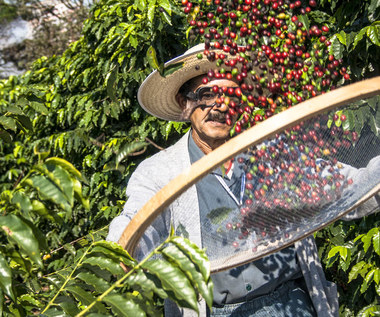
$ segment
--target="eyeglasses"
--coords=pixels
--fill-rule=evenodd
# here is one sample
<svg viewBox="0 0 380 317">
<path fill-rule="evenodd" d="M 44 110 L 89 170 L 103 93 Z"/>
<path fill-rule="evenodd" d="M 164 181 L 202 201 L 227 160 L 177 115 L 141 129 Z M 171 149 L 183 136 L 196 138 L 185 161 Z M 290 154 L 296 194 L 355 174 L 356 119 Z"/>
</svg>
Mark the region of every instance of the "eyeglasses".
<svg viewBox="0 0 380 317">
<path fill-rule="evenodd" d="M 238 87 L 221 87 L 216 86 L 212 87 L 202 87 L 198 88 L 195 92 L 189 92 L 186 97 L 194 101 L 196 101 L 198 106 L 212 107 L 217 103 L 223 103 L 227 104 L 232 107 L 239 105 L 241 101 L 235 94 L 235 89 Z M 218 97 L 220 100 L 217 101 Z"/>
</svg>

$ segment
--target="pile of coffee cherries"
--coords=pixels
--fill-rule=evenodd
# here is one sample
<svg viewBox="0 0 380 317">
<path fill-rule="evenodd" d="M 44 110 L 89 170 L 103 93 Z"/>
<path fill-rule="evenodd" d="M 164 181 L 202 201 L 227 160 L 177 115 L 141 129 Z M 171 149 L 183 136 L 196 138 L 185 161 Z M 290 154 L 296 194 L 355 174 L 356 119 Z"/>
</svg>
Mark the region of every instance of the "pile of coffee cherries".
<svg viewBox="0 0 380 317">
<path fill-rule="evenodd" d="M 190 40 L 205 42 L 205 51 L 197 57 L 215 61 L 217 68 L 210 70 L 204 80 L 204 84 L 216 78 L 234 78 L 241 87 L 235 94 L 242 100 L 240 104 L 231 108 L 240 115 L 236 122 L 232 122 L 231 134 L 239 133 L 278 112 L 319 94 L 332 90 L 350 78 L 346 68 L 342 66 L 342 60 L 337 60 L 330 52 L 329 27 L 325 25 L 310 24 L 309 15 L 317 5 L 315 0 L 306 1 L 276 0 L 182 0 L 183 10 L 188 15 Z M 228 113 L 226 120 L 231 119 Z"/>
<path fill-rule="evenodd" d="M 230 112 L 226 114 L 226 122 L 231 125 L 231 135 L 237 134 L 275 114 L 312 97 L 334 89 L 351 78 L 340 60 L 336 59 L 330 51 L 330 31 L 327 25 L 312 22 L 312 12 L 317 6 L 316 0 L 182 0 L 184 11 L 188 16 L 190 40 L 205 42 L 205 51 L 197 56 L 200 60 L 206 58 L 214 63 L 215 67 L 209 70 L 203 79 L 204 84 L 219 78 L 234 79 L 240 86 L 233 92 L 241 103 L 229 103 Z M 355 143 L 358 137 L 357 133 L 343 130 L 341 123 L 347 119 L 342 110 L 297 125 L 273 139 L 251 149 L 236 161 L 245 169 L 246 180 L 244 201 L 235 220 L 226 219 L 223 230 L 236 235 L 232 246 L 239 248 L 240 240 L 257 235 L 264 239 L 276 236 L 278 232 L 288 232 L 289 226 L 300 226 L 313 219 L 318 212 L 341 197 L 343 189 L 351 185 L 353 181 L 342 174 L 343 165 L 336 158 Z M 235 113 L 240 115 L 235 123 L 231 119 Z"/>
</svg>

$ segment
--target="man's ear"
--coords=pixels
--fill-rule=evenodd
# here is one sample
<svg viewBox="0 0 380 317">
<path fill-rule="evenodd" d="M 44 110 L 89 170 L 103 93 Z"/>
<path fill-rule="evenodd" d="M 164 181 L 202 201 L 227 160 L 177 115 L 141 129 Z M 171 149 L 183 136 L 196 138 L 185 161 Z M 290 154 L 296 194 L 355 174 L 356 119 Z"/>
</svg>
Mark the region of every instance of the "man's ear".
<svg viewBox="0 0 380 317">
<path fill-rule="evenodd" d="M 193 103 L 188 102 L 188 99 L 181 94 L 179 92 L 175 97 L 182 110 L 182 112 L 179 118 L 180 121 L 190 121 L 190 117 L 195 108 L 194 109 L 194 105 L 191 104 Z"/>
<path fill-rule="evenodd" d="M 176 100 L 180 106 L 180 107 L 182 110 L 186 109 L 187 103 L 187 99 L 182 94 L 178 93 L 177 94 L 175 97 Z"/>
</svg>

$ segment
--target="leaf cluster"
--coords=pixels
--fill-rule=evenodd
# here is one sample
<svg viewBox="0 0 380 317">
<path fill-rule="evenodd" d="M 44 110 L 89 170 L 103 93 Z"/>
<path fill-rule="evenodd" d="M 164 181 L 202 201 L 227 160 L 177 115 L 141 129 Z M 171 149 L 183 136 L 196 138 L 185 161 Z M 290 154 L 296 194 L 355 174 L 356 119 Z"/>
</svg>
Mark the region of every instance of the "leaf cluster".
<svg viewBox="0 0 380 317">
<path fill-rule="evenodd" d="M 329 278 L 337 283 L 340 297 L 340 314 L 343 316 L 372 316 L 375 312 L 379 313 L 380 283 L 380 223 L 378 213 L 376 213 L 357 221 L 351 222 L 340 221 L 317 233 L 317 242 L 320 247 L 319 252 L 325 266 Z"/>
<path fill-rule="evenodd" d="M 91 16 L 85 23 L 82 37 L 60 56 L 42 57 L 35 61 L 31 69 L 21 76 L 12 76 L 0 82 L 0 189 L 1 255 L 0 268 L 3 278 L 0 283 L 1 294 L 0 310 L 6 315 L 23 315 L 40 310 L 53 297 L 56 290 L 52 281 L 41 282 L 41 276 L 60 274 L 77 263 L 77 255 L 85 252 L 84 236 L 103 227 L 120 212 L 123 203 L 126 179 L 141 160 L 179 137 L 185 127 L 181 124 L 163 122 L 144 113 L 136 101 L 136 90 L 141 82 L 151 70 L 146 55 L 148 48 L 157 43 L 158 58 L 165 60 L 177 54 L 185 46 L 185 39 L 177 40 L 183 23 L 181 14 L 171 1 L 160 1 L 156 3 L 134 2 L 100 1 L 92 9 Z M 60 298 L 63 307 L 72 307 L 72 302 Z M 72 296 L 79 310 L 83 299 Z"/>
<path fill-rule="evenodd" d="M 321 1 L 319 9 L 310 15 L 314 18 L 314 22 L 327 24 L 336 33 L 331 38 L 330 53 L 334 55 L 337 59 L 346 59 L 347 66 L 350 68 L 353 78 L 359 79 L 378 75 L 380 71 L 378 61 L 378 57 L 380 53 L 380 7 L 377 0 L 357 1 L 326 0 Z"/>
<path fill-rule="evenodd" d="M 159 259 L 138 264 L 125 252 L 114 244 L 103 242 L 108 222 L 119 213 L 124 203 L 124 188 L 136 165 L 142 160 L 174 142 L 188 128 L 187 124 L 162 121 L 147 114 L 139 107 L 136 97 L 138 87 L 148 74 L 155 68 L 163 72 L 162 63 L 184 52 L 188 44 L 186 36 L 187 22 L 178 2 L 170 0 L 101 0 L 95 4 L 84 24 L 82 36 L 60 56 L 42 57 L 36 60 L 29 71 L 21 76 L 12 76 L 0 82 L 0 242 L 0 312 L 6 316 L 20 316 L 42 313 L 49 315 L 74 315 L 86 309 L 105 315 L 140 314 L 160 315 L 163 300 L 170 297 L 182 306 L 194 309 L 200 293 L 210 305 L 212 291 L 204 254 L 189 242 L 172 236 L 162 248 L 155 251 Z M 358 21 L 354 33 L 376 22 L 378 9 L 370 11 L 372 2 L 352 1 L 349 6 L 359 6 L 357 12 L 365 13 L 376 12 L 372 20 L 361 20 L 361 15 L 353 16 L 351 11 L 345 11 L 343 1 L 325 2 L 311 23 L 336 24 L 337 35 L 340 31 L 349 32 L 342 20 Z M 354 73 L 354 64 L 361 68 L 357 77 L 376 74 L 375 63 L 379 45 L 364 35 L 355 47 L 347 46 L 341 53 Z M 352 112 L 352 116 L 362 115 L 362 124 L 357 129 L 362 130 L 380 112 L 369 104 L 365 113 Z M 359 227 L 342 232 L 342 243 L 354 240 Z M 322 242 L 323 251 L 328 253 L 333 247 L 327 239 Z M 370 293 L 376 283 L 374 273 L 373 282 L 368 280 L 365 294 Z M 377 268 L 378 254 L 369 247 L 365 253 L 371 252 Z M 342 287 L 349 282 L 334 271 Z M 120 266 L 120 261 L 132 269 L 126 275 Z M 366 234 L 375 222 L 368 223 L 360 234 Z M 359 275 L 349 283 L 356 283 L 367 276 Z M 357 301 L 359 307 L 374 303 Z M 352 310 L 347 296 L 343 304 Z M 359 249 L 362 240 L 356 240 Z M 352 250 L 351 259 L 356 258 Z"/>
<path fill-rule="evenodd" d="M 198 311 L 197 296 L 202 295 L 211 306 L 212 288 L 208 262 L 203 251 L 197 248 L 188 240 L 171 236 L 158 247 L 146 258 L 138 264 L 120 245 L 102 240 L 97 241 L 93 240 L 85 249 L 80 249 L 75 255 L 75 261 L 73 265 L 55 273 L 44 276 L 41 280 L 42 284 L 55 285 L 48 291 L 55 296 L 46 297 L 35 295 L 35 300 L 39 302 L 39 307 L 43 308 L 42 313 L 49 316 L 64 313 L 70 316 L 81 316 L 87 313 L 95 312 L 104 316 L 114 315 L 121 316 L 162 316 L 164 300 L 170 298 L 182 306 Z M 83 307 L 78 307 L 78 302 L 82 303 Z M 153 256 L 161 258 L 152 260 Z"/>
</svg>

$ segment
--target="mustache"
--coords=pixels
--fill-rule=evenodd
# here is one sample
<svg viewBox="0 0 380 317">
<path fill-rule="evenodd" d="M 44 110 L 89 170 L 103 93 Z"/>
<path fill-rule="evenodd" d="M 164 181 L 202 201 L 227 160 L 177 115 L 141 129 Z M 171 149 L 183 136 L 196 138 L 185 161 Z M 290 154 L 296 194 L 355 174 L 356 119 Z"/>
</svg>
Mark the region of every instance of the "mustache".
<svg viewBox="0 0 380 317">
<path fill-rule="evenodd" d="M 183 121 L 189 121 L 192 114 L 198 107 L 201 107 L 203 111 L 203 109 L 208 108 L 207 106 L 199 105 L 188 105 L 182 112 L 180 116 L 180 120 Z M 213 121 L 224 122 L 225 120 L 225 113 L 219 112 L 220 111 L 211 110 L 208 114 L 206 118 L 206 121 Z M 211 105 L 210 108 L 212 107 Z"/>
<path fill-rule="evenodd" d="M 224 122 L 225 120 L 225 113 L 222 113 L 218 111 L 210 111 L 206 118 L 206 121 L 211 121 Z"/>
</svg>

